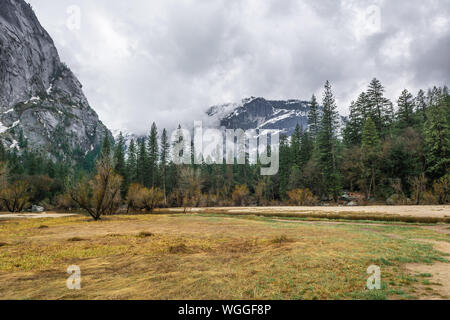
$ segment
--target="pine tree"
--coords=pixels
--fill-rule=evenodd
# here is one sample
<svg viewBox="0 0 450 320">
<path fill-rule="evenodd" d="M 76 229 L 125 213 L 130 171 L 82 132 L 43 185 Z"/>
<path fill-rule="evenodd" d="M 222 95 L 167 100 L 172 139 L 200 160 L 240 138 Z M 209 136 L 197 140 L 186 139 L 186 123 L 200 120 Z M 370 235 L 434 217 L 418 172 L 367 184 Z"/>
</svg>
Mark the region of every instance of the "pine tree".
<svg viewBox="0 0 450 320">
<path fill-rule="evenodd" d="M 169 159 L 170 145 L 169 143 L 166 129 L 164 127 L 161 137 L 161 147 L 160 158 L 161 174 L 162 186 L 164 194 L 165 200 L 164 199 L 165 205 L 167 202 L 167 198 L 166 200 L 167 194 L 166 186 L 167 180 L 167 167 Z"/>
<path fill-rule="evenodd" d="M 120 133 L 115 147 L 114 154 L 114 164 L 115 172 L 120 175 L 123 179 L 123 182 L 121 188 L 121 192 L 123 198 L 126 194 L 128 187 L 129 183 L 128 179 L 129 177 L 127 173 L 126 167 L 125 156 L 126 147 L 125 140 L 121 132 Z"/>
<path fill-rule="evenodd" d="M 297 189 L 301 187 L 301 172 L 300 168 L 296 165 L 293 165 L 290 172 L 289 178 L 288 189 L 291 190 Z"/>
<path fill-rule="evenodd" d="M 146 145 L 146 139 L 141 137 L 138 141 L 137 165 L 137 176 L 139 183 L 146 187 L 149 187 L 149 167 L 147 150 Z"/>
<path fill-rule="evenodd" d="M 0 139 L 0 162 L 2 162 L 6 161 L 7 157 L 7 153 L 2 141 Z"/>
<path fill-rule="evenodd" d="M 301 127 L 297 124 L 291 137 L 291 158 L 292 164 L 296 164 L 298 167 L 300 164 L 300 150 L 301 136 L 302 132 Z"/>
<path fill-rule="evenodd" d="M 400 96 L 397 101 L 398 107 L 396 117 L 398 121 L 398 127 L 403 128 L 412 127 L 414 123 L 413 119 L 414 107 L 414 96 L 405 89 Z"/>
<path fill-rule="evenodd" d="M 426 121 L 426 116 L 427 104 L 426 100 L 425 93 L 423 90 L 419 90 L 419 91 L 416 98 L 415 99 L 415 112 L 421 116 L 421 119 L 423 123 Z"/>
<path fill-rule="evenodd" d="M 356 107 L 361 115 L 362 120 L 361 127 L 361 132 L 362 130 L 363 125 L 368 117 L 370 117 L 371 110 L 368 98 L 368 95 L 364 92 L 362 92 L 358 97 L 357 101 L 356 102 Z"/>
<path fill-rule="evenodd" d="M 134 183 L 138 181 L 137 178 L 137 154 L 134 140 L 133 138 L 130 142 L 128 149 L 127 158 L 127 174 L 129 183 Z"/>
<path fill-rule="evenodd" d="M 121 132 L 118 137 L 114 152 L 115 168 L 116 173 L 120 174 L 123 178 L 126 174 L 125 155 L 126 146 L 125 143 L 125 140 Z"/>
<path fill-rule="evenodd" d="M 378 131 L 383 135 L 385 135 L 392 119 L 392 115 L 393 109 L 392 105 L 388 99 L 384 97 L 384 92 L 385 90 L 381 83 L 378 79 L 374 78 L 371 82 L 368 89 L 367 94 L 368 104 L 369 108 L 368 113 L 365 117 L 370 117 L 375 124 Z"/>
<path fill-rule="evenodd" d="M 102 144 L 101 153 L 101 157 L 104 158 L 110 158 L 111 156 L 111 149 L 112 149 L 111 145 L 111 141 L 108 135 L 106 135 L 103 140 Z"/>
<path fill-rule="evenodd" d="M 334 200 L 337 202 L 341 188 L 340 183 L 340 177 L 337 168 L 336 145 L 336 132 L 338 125 L 338 114 L 336 110 L 337 108 L 329 80 L 325 84 L 325 89 L 323 97 L 323 110 L 318 139 L 318 157 L 319 167 L 321 168 L 324 188 L 328 195 L 332 194 Z"/>
<path fill-rule="evenodd" d="M 149 173 L 149 180 L 150 186 L 155 187 L 157 183 L 158 171 L 158 160 L 159 156 L 158 151 L 159 150 L 158 145 L 158 134 L 156 124 L 153 122 L 151 129 L 150 135 L 148 141 L 148 151 Z"/>
<path fill-rule="evenodd" d="M 366 197 L 369 199 L 373 189 L 373 194 L 375 194 L 376 174 L 376 169 L 377 163 L 381 153 L 380 144 L 380 140 L 378 136 L 377 130 L 375 125 L 371 118 L 368 118 L 364 125 L 362 136 L 361 151 L 361 155 L 362 161 L 366 169 L 366 176 L 370 177 L 370 181 L 368 185 L 367 190 Z"/>
<path fill-rule="evenodd" d="M 363 110 L 360 105 L 352 101 L 350 107 L 350 112 L 349 119 L 344 129 L 343 135 L 345 144 L 349 147 L 355 145 L 359 145 L 361 142 L 362 132 L 362 128 L 364 121 L 364 117 Z"/>
<path fill-rule="evenodd" d="M 449 173 L 450 163 L 450 139 L 449 110 L 450 106 L 448 105 L 449 97 L 447 96 L 435 97 L 433 103 L 428 109 L 427 114 L 427 120 L 425 124 L 425 142 L 426 156 L 427 174 L 432 180 L 436 180 Z"/>
<path fill-rule="evenodd" d="M 320 121 L 320 112 L 316 97 L 313 95 L 311 99 L 310 108 L 308 114 L 308 119 L 309 131 L 314 140 L 315 139 L 317 135 L 319 129 Z"/>
<path fill-rule="evenodd" d="M 279 186 L 279 193 L 281 198 L 285 198 L 288 184 L 289 180 L 290 166 L 291 163 L 290 158 L 290 149 L 287 136 L 282 134 L 280 137 L 280 150 L 279 148 L 280 156 L 280 162 L 279 175 L 280 179 Z"/>
<path fill-rule="evenodd" d="M 405 128 L 413 126 L 414 122 L 413 120 L 414 104 L 413 95 L 410 93 L 405 88 L 401 94 L 401 95 L 398 100 L 398 110 L 396 116 L 396 117 L 398 121 L 398 126 L 401 128 Z"/>
<path fill-rule="evenodd" d="M 304 131 L 301 137 L 300 150 L 300 168 L 303 169 L 303 168 L 307 163 L 310 159 L 312 155 L 314 147 L 313 140 L 310 136 L 310 134 L 306 131 Z"/>
</svg>

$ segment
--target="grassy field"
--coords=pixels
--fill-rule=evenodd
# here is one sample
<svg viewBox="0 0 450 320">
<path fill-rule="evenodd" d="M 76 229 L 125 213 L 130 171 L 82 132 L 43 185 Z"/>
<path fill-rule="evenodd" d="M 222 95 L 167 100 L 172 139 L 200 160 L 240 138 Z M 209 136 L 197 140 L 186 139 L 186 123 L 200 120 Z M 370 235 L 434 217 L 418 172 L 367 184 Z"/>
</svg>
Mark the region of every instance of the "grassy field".
<svg viewBox="0 0 450 320">
<path fill-rule="evenodd" d="M 312 221 L 250 216 L 234 216 L 200 213 L 187 215 L 175 214 L 120 216 L 107 217 L 97 223 L 83 216 L 54 219 L 32 219 L 0 221 L 0 299 L 390 299 L 447 298 L 446 276 L 441 272 L 449 269 L 447 248 L 450 242 L 449 224 L 414 225 L 335 221 L 325 220 Z M 79 265 L 82 277 L 81 290 L 68 290 L 66 286 L 66 268 L 71 265 Z M 367 269 L 371 265 L 381 266 L 382 290 L 366 290 Z M 433 274 L 434 266 L 440 266 L 441 273 Z M 429 272 L 421 272 L 423 266 Z"/>
</svg>

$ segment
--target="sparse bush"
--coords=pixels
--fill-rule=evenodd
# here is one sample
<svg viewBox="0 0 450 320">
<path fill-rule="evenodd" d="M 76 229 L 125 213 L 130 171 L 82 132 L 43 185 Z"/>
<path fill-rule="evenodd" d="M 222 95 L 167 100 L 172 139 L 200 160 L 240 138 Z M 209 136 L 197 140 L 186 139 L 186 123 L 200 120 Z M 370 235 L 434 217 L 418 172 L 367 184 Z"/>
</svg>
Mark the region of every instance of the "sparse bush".
<svg viewBox="0 0 450 320">
<path fill-rule="evenodd" d="M 181 199 L 182 206 L 184 207 L 184 212 L 186 212 L 188 208 L 192 207 L 196 207 L 200 204 L 201 196 L 201 190 L 203 181 L 200 175 L 200 170 L 189 167 L 182 167 L 179 174 L 180 178 L 180 187 L 177 192 L 179 196 L 178 202 Z"/>
<path fill-rule="evenodd" d="M 420 204 L 427 205 L 434 205 L 438 204 L 438 200 L 432 193 L 427 191 L 423 194 L 422 199 L 420 203 Z"/>
<path fill-rule="evenodd" d="M 13 183 L 7 185 L 0 190 L 0 199 L 7 210 L 11 212 L 20 212 L 29 204 L 30 188 L 29 184 L 24 181 L 17 181 Z"/>
<path fill-rule="evenodd" d="M 162 191 L 158 188 L 153 187 L 149 189 L 145 188 L 141 191 L 142 193 L 142 204 L 145 208 L 151 212 L 153 212 L 154 208 L 155 208 L 163 203 L 164 199 L 164 195 Z"/>
<path fill-rule="evenodd" d="M 145 188 L 142 185 L 138 184 L 133 184 L 129 187 L 126 199 L 127 209 L 128 213 L 130 209 L 135 211 L 141 209 L 142 209 L 143 199 L 143 192 Z"/>
<path fill-rule="evenodd" d="M 413 178 L 411 183 L 412 187 L 412 200 L 415 205 L 423 204 L 424 200 L 424 195 L 426 191 L 426 187 L 427 179 L 426 179 L 424 174 L 421 175 Z"/>
<path fill-rule="evenodd" d="M 54 201 L 56 209 L 68 210 L 70 211 L 71 210 L 78 207 L 77 203 L 70 197 L 70 194 L 66 193 L 56 196 Z"/>
<path fill-rule="evenodd" d="M 235 187 L 235 189 L 232 194 L 232 198 L 236 206 L 243 206 L 247 205 L 248 201 L 249 191 L 248 187 L 245 185 L 239 185 Z"/>
<path fill-rule="evenodd" d="M 145 209 L 151 212 L 157 207 L 162 204 L 164 200 L 164 196 L 163 191 L 158 188 L 152 188 L 148 189 L 138 184 L 134 184 L 130 186 L 127 196 L 127 203 L 128 209 L 136 210 Z"/>
<path fill-rule="evenodd" d="M 436 197 L 439 204 L 445 204 L 448 202 L 450 191 L 450 175 L 446 175 L 437 181 L 433 183 L 433 193 L 435 197 Z"/>
<path fill-rule="evenodd" d="M 289 198 L 289 202 L 294 205 L 298 206 L 313 205 L 317 204 L 318 200 L 309 189 L 296 189 L 294 190 L 288 191 L 287 194 Z"/>
</svg>

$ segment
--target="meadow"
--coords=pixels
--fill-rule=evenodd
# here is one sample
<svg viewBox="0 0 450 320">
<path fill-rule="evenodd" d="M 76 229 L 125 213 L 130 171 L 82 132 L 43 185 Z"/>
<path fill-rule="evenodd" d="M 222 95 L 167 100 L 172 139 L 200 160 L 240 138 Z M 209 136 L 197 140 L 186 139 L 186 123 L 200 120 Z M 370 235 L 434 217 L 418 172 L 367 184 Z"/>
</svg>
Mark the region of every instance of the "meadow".
<svg viewBox="0 0 450 320">
<path fill-rule="evenodd" d="M 99 221 L 80 215 L 55 219 L 0 219 L 0 299 L 449 299 L 449 287 L 450 225 L 445 223 L 409 223 L 390 221 L 357 221 L 329 219 L 261 216 L 251 214 L 231 215 L 219 213 L 195 212 L 186 214 L 170 213 L 108 216 Z M 367 269 L 371 264 L 381 267 L 381 290 L 367 290 L 366 283 L 368 278 Z M 66 287 L 67 267 L 77 265 L 81 270 L 81 290 L 70 290 Z"/>
</svg>

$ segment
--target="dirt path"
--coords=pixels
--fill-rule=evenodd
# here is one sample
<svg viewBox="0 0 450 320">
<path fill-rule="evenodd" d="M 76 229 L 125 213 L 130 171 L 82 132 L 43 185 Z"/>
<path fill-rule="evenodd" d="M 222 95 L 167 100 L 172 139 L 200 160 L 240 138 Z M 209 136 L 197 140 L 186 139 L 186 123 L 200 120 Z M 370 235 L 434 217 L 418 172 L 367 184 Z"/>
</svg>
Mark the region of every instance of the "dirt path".
<svg viewBox="0 0 450 320">
<path fill-rule="evenodd" d="M 418 284 L 414 286 L 418 294 L 416 294 L 426 300 L 431 300 L 450 299 L 450 264 L 445 262 L 438 262 L 433 264 L 409 264 L 405 265 L 406 270 L 414 274 L 425 275 L 431 275 L 431 277 L 422 278 Z M 450 243 L 446 242 L 418 239 L 416 241 L 432 244 L 436 250 L 449 254 L 450 254 Z"/>
<path fill-rule="evenodd" d="M 30 219 L 49 218 L 59 218 L 72 216 L 76 216 L 78 214 L 69 214 L 49 213 L 44 212 L 42 213 L 22 213 L 0 214 L 0 220 L 3 219 Z"/>
</svg>

